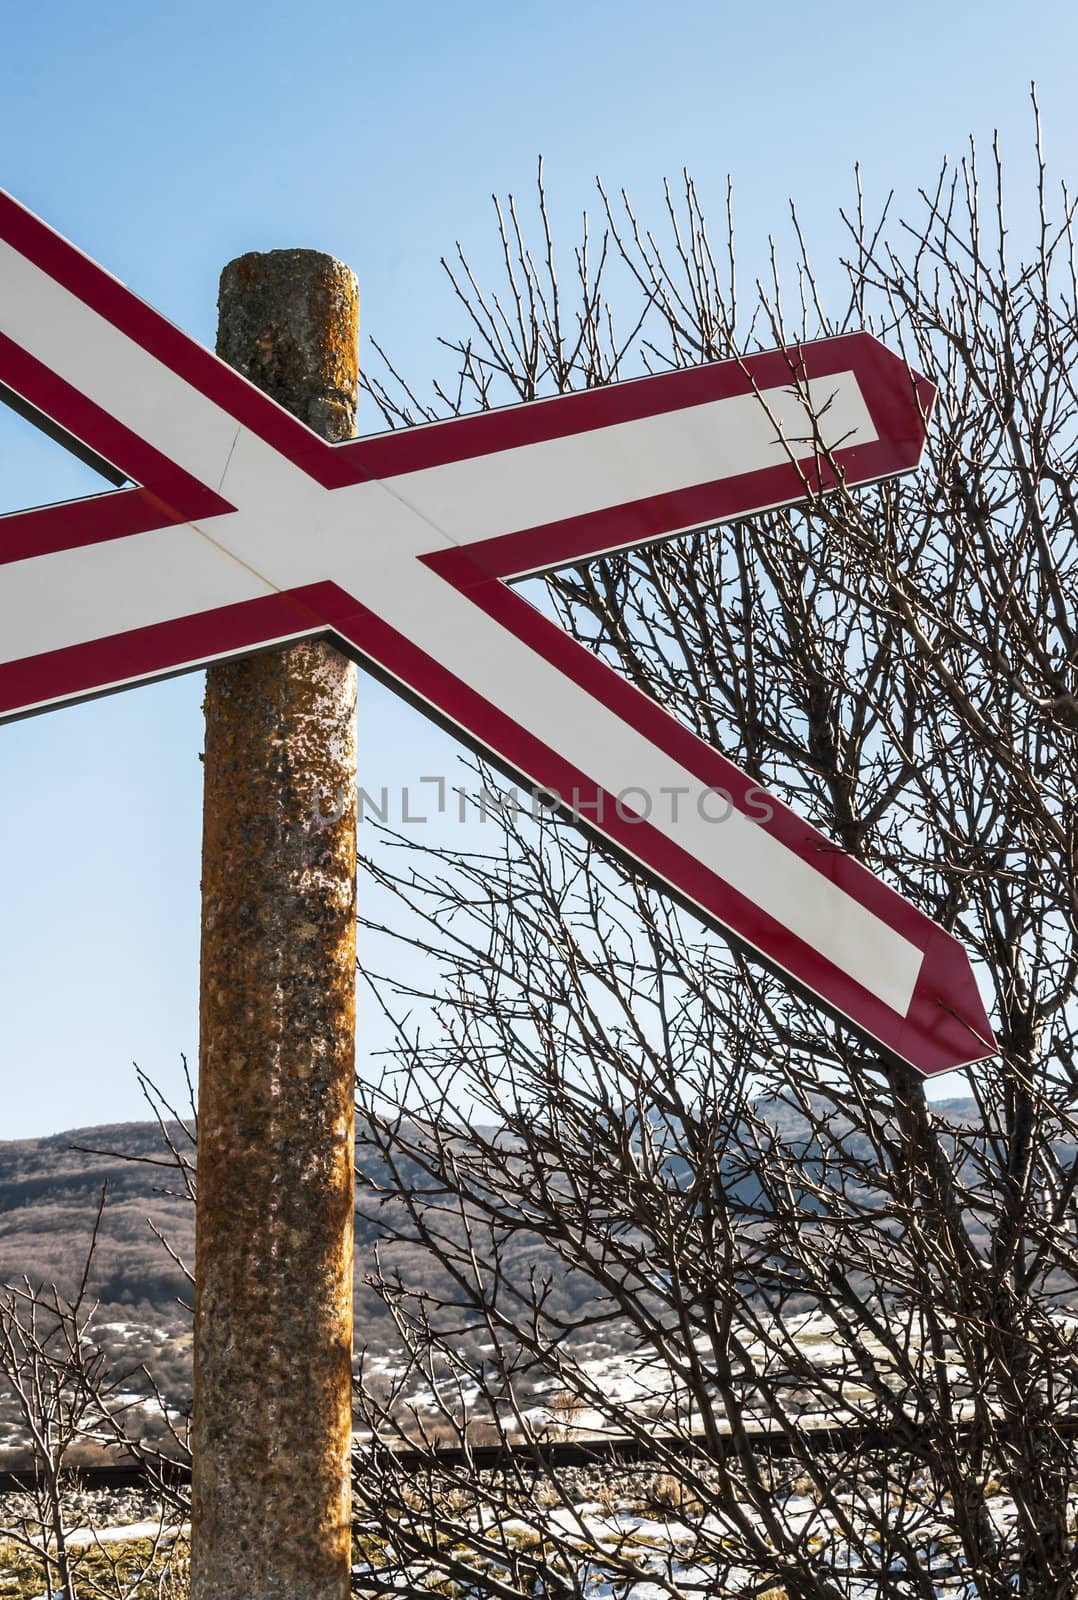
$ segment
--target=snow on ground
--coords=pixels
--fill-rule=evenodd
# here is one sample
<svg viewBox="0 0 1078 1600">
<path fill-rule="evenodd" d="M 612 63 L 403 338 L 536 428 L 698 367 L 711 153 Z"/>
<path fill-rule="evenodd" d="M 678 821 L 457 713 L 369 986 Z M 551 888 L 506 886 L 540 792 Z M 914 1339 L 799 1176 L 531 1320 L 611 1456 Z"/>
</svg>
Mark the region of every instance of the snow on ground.
<svg viewBox="0 0 1078 1600">
<path fill-rule="evenodd" d="M 189 1536 L 190 1524 L 166 1524 L 158 1517 L 128 1524 L 120 1524 L 104 1528 L 85 1526 L 76 1527 L 66 1533 L 65 1540 L 68 1548 L 90 1548 L 97 1544 L 116 1543 L 135 1540 L 160 1538 L 167 1540 Z"/>
<path fill-rule="evenodd" d="M 624 1351 L 597 1346 L 581 1352 L 565 1351 L 562 1376 L 551 1373 L 518 1398 L 519 1413 L 499 1404 L 500 1419 L 509 1433 L 516 1431 L 518 1413 L 527 1431 L 564 1438 L 610 1433 L 614 1422 L 610 1413 L 619 1409 L 659 1431 L 676 1423 L 681 1429 L 694 1427 L 687 1395 L 676 1389 L 669 1364 L 650 1350 Z M 849 1349 L 830 1316 L 816 1311 L 777 1321 L 763 1320 L 757 1329 L 743 1334 L 739 1354 L 743 1364 L 747 1424 L 765 1426 L 772 1420 L 763 1408 L 754 1413 L 751 1401 L 754 1376 L 781 1386 L 792 1346 L 811 1368 L 830 1376 L 832 1393 L 825 1405 L 812 1401 L 810 1377 L 792 1381 L 783 1403 L 804 1427 L 854 1420 L 863 1403 L 874 1400 L 851 1369 Z M 447 1359 L 442 1377 L 414 1374 L 397 1399 L 401 1408 L 427 1424 L 489 1420 L 490 1398 L 464 1360 L 455 1371 Z M 969 1372 L 955 1359 L 947 1368 L 959 1415 L 973 1409 Z M 365 1359 L 364 1374 L 391 1385 L 402 1382 L 406 1370 L 384 1354 Z M 891 1359 L 886 1347 L 866 1331 L 858 1342 L 880 1372 L 887 1372 Z M 711 1352 L 706 1336 L 696 1342 L 705 1373 Z"/>
<path fill-rule="evenodd" d="M 685 1598 L 753 1592 L 753 1574 L 739 1569 L 720 1571 L 706 1549 L 720 1550 L 725 1525 L 720 1512 L 696 1519 L 673 1511 L 666 1517 L 638 1498 L 642 1485 L 627 1473 L 616 1496 L 611 1494 L 609 1482 L 587 1485 L 582 1479 L 569 1504 L 555 1505 L 542 1512 L 472 1514 L 460 1525 L 465 1544 L 468 1530 L 525 1550 L 540 1532 L 556 1540 L 567 1553 L 579 1548 L 580 1576 L 586 1578 L 589 1600 L 611 1600 L 615 1593 L 627 1600 L 668 1600 L 670 1584 Z M 800 1526 L 826 1538 L 832 1576 L 844 1600 L 875 1600 L 879 1589 L 807 1494 L 776 1495 L 776 1509 L 791 1532 Z M 189 1526 L 170 1525 L 163 1514 L 126 1522 L 109 1522 L 102 1506 L 100 1528 L 82 1526 L 69 1532 L 68 1544 L 82 1548 L 97 1543 L 113 1545 L 138 1539 L 170 1540 L 189 1536 Z M 969 1584 L 953 1571 L 953 1560 L 940 1546 L 934 1600 L 972 1600 Z M 434 1569 L 417 1561 L 393 1576 L 394 1589 L 404 1594 L 428 1587 Z M 610 1558 L 617 1552 L 630 1553 L 641 1576 L 627 1591 L 624 1578 L 609 1570 Z M 993 1504 L 993 1515 L 1001 1527 L 1013 1518 L 1013 1509 L 1002 1495 Z M 917 1542 L 927 1549 L 946 1530 L 921 1527 Z M 352 1569 L 361 1596 L 363 1575 L 375 1569 L 361 1562 Z M 484 1593 L 479 1570 L 471 1600 Z M 847 1512 L 856 1515 L 856 1497 L 849 1495 Z"/>
</svg>

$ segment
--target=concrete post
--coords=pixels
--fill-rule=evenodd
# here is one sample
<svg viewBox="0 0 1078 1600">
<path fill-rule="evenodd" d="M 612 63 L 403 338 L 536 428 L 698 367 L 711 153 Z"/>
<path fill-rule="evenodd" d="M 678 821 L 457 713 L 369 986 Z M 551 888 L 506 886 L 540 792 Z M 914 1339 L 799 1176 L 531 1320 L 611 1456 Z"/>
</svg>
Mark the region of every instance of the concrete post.
<svg viewBox="0 0 1078 1600">
<path fill-rule="evenodd" d="M 356 810 L 355 668 L 331 647 L 314 642 L 211 667 L 207 673 L 204 813 L 193 1448 L 192 1600 L 347 1600 L 350 1574 L 350 1472 L 353 1227 Z M 278 251 L 241 257 L 225 269 L 221 282 L 218 354 L 325 437 L 338 440 L 353 434 L 357 388 L 358 287 L 348 268 L 312 251 Z"/>
</svg>

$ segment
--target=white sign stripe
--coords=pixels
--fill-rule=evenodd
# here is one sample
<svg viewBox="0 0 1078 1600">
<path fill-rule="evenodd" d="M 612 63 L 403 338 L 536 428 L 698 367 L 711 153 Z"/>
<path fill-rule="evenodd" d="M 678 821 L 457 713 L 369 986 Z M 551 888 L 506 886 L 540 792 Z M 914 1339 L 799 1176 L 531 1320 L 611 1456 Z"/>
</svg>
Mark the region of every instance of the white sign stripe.
<svg viewBox="0 0 1078 1600">
<path fill-rule="evenodd" d="M 717 823 L 715 797 L 708 799 L 696 777 L 414 559 L 414 550 L 429 545 L 429 527 L 387 496 L 378 495 L 385 516 L 376 538 L 362 532 L 353 513 L 313 540 L 299 531 L 276 553 L 287 560 L 289 583 L 315 581 L 347 564 L 352 592 L 405 636 L 416 639 L 458 677 L 614 796 L 645 786 L 653 825 L 893 1009 L 905 1016 L 922 962 L 922 952 L 752 821 L 737 811 Z M 255 574 L 196 529 L 185 525 L 9 564 L 3 573 L 10 604 L 0 654 L 10 660 L 274 592 L 285 585 Z M 262 520 L 258 514 L 221 517 L 206 525 L 226 535 L 230 549 L 242 548 Z M 374 486 L 364 486 L 341 498 L 367 501 Z M 625 799 L 635 812 L 648 809 L 640 794 Z"/>
<path fill-rule="evenodd" d="M 270 471 L 270 448 L 244 431 L 245 494 L 243 511 L 28 558 L 0 565 L 4 594 L 4 625 L 0 633 L 0 663 L 83 643 L 147 624 L 183 618 L 207 609 L 330 579 L 363 601 L 366 585 L 380 578 L 392 594 L 409 589 L 421 568 L 415 558 L 437 544 L 429 524 L 376 483 L 357 485 L 328 495 L 289 462 Z"/>
<path fill-rule="evenodd" d="M 391 490 L 456 543 L 464 544 L 625 504 L 636 500 L 811 457 L 817 451 L 873 442 L 879 438 L 853 372 L 811 380 L 802 391 L 790 384 L 509 449 L 383 480 Z"/>
<path fill-rule="evenodd" d="M 9 661 L 332 577 L 498 708 L 631 808 L 650 812 L 650 823 L 895 1011 L 906 1015 L 922 962 L 922 952 L 737 810 L 719 822 L 697 778 L 414 559 L 439 544 L 460 545 L 812 456 L 819 449 L 872 442 L 878 437 L 852 372 L 708 403 L 420 471 L 326 496 L 305 475 L 10 248 L 1 244 L 0 278 L 8 285 L 4 324 L 23 347 L 172 459 L 243 507 L 240 513 L 207 520 L 204 531 L 185 525 L 9 564 L 4 569 L 7 617 L 0 657 Z"/>
<path fill-rule="evenodd" d="M 797 386 L 790 384 L 493 453 L 384 480 L 394 494 L 451 543 L 464 544 L 783 463 L 810 458 L 815 450 L 872 442 L 878 437 L 854 374 L 846 372 Z M 0 280 L 11 286 L 4 305 L 4 329 L 36 358 L 201 481 L 241 504 L 273 499 L 297 472 L 278 452 L 256 440 L 259 494 L 249 497 L 251 475 L 240 470 L 234 451 L 253 442 L 235 420 L 11 247 L 0 240 Z"/>
<path fill-rule="evenodd" d="M 214 490 L 221 483 L 238 428 L 234 419 L 10 246 L 0 240 L 0 282 L 4 283 L 3 331 L 30 354 L 167 457 Z"/>
<path fill-rule="evenodd" d="M 272 586 L 218 548 L 192 526 L 185 524 L 5 564 L 1 569 L 4 592 L 4 624 L 0 639 L 0 660 L 11 661 L 197 613 L 274 592 Z"/>
<path fill-rule="evenodd" d="M 642 786 L 651 802 L 651 822 L 663 833 L 903 1017 L 907 1013 L 923 959 L 923 952 L 751 819 L 736 810 L 724 821 L 709 821 L 724 810 L 696 777 L 625 721 L 427 570 L 412 583 L 403 602 L 400 584 L 371 583 L 363 601 L 406 636 L 422 640 L 424 648 L 462 680 L 614 796 L 626 794 L 626 806 L 643 814 Z"/>
</svg>

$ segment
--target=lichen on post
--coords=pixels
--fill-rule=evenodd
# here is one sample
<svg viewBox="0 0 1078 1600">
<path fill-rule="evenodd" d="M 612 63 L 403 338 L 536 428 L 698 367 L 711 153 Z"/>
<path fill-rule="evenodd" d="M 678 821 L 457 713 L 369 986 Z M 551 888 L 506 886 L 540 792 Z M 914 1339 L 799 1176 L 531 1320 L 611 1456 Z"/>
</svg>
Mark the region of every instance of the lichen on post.
<svg viewBox="0 0 1078 1600">
<path fill-rule="evenodd" d="M 356 799 L 356 668 L 327 643 L 317 640 L 211 667 L 207 673 L 202 905 L 192 1544 L 192 1600 L 346 1600 L 350 1578 L 350 1474 L 353 1245 Z M 328 440 L 354 433 L 358 356 L 358 287 L 350 269 L 316 252 L 290 250 L 241 256 L 222 273 L 218 351 L 223 358 Z"/>
</svg>

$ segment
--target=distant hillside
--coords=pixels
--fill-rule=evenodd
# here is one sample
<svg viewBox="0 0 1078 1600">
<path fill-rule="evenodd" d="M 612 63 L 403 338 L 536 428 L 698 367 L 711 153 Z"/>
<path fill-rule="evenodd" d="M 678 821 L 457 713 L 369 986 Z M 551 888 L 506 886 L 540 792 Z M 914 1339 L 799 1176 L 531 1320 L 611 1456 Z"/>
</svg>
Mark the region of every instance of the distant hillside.
<svg viewBox="0 0 1078 1600">
<path fill-rule="evenodd" d="M 28 1278 L 34 1283 L 55 1284 L 66 1296 L 74 1292 L 80 1280 L 102 1187 L 107 1182 L 108 1196 L 90 1288 L 93 1296 L 118 1311 L 139 1308 L 172 1319 L 177 1300 L 189 1297 L 189 1286 L 152 1231 L 154 1226 L 170 1240 L 183 1260 L 193 1258 L 193 1212 L 174 1171 L 156 1163 L 168 1158 L 157 1123 L 126 1123 L 74 1130 L 44 1139 L 0 1142 L 0 1283 Z M 108 1157 L 81 1153 L 78 1146 L 117 1153 Z M 187 1144 L 178 1125 L 171 1130 L 178 1143 Z"/>
<path fill-rule="evenodd" d="M 133 1122 L 78 1129 L 38 1140 L 0 1141 L 0 1286 L 27 1280 L 34 1286 L 55 1286 L 66 1300 L 75 1294 L 81 1281 L 103 1185 L 108 1191 L 88 1286 L 89 1300 L 98 1302 L 93 1323 L 93 1337 L 114 1371 L 134 1373 L 125 1389 L 146 1392 L 136 1369 L 144 1362 L 172 1406 L 182 1411 L 189 1407 L 191 1382 L 191 1285 L 181 1264 L 194 1265 L 194 1211 L 157 1122 Z M 381 1302 L 363 1282 L 378 1227 L 361 1219 L 358 1225 L 355 1347 L 382 1354 L 394 1345 L 392 1324 Z M 18 1442 L 0 1393 L 0 1457 Z M 192 1166 L 196 1155 L 180 1124 L 168 1124 L 165 1131 Z M 431 1269 L 418 1257 L 403 1274 L 418 1284 Z"/>
<path fill-rule="evenodd" d="M 194 1211 L 156 1121 L 83 1128 L 41 1139 L 0 1142 L 0 1286 L 27 1279 L 35 1286 L 55 1286 L 66 1299 L 74 1295 L 81 1280 L 103 1184 L 108 1192 L 89 1281 L 89 1297 L 99 1302 L 94 1321 L 94 1338 L 113 1364 L 126 1371 L 144 1361 L 172 1405 L 182 1409 L 190 1404 L 192 1288 L 180 1263 L 194 1265 Z M 357 1216 L 355 1349 L 383 1357 L 397 1347 L 396 1333 L 385 1305 L 364 1279 L 373 1266 L 373 1245 L 385 1233 L 381 1219 Z M 382 1245 L 382 1265 L 415 1290 L 431 1284 L 438 1269 L 422 1251 L 397 1244 Z M 560 1271 L 556 1296 L 567 1307 L 593 1295 L 589 1285 Z M 179 1124 L 166 1124 L 166 1133 L 193 1166 L 196 1154 Z M 517 1251 L 521 1273 L 536 1265 L 542 1248 L 524 1239 Z M 358 1161 L 369 1173 L 376 1158 L 360 1136 Z M 3 1404 L 0 1396 L 0 1454 L 4 1443 Z"/>
<path fill-rule="evenodd" d="M 191 1287 L 182 1268 L 161 1242 L 161 1235 L 181 1263 L 194 1263 L 194 1212 L 156 1122 L 136 1122 L 80 1129 L 42 1139 L 0 1142 L 0 1285 L 27 1279 L 34 1285 L 56 1285 L 62 1295 L 71 1297 L 80 1282 L 102 1186 L 107 1182 L 108 1196 L 89 1285 L 91 1297 L 100 1303 L 94 1323 L 96 1340 L 121 1370 L 146 1362 L 172 1405 L 184 1409 L 190 1399 Z M 355 1348 L 383 1358 L 398 1344 L 391 1319 L 376 1293 L 363 1280 L 371 1268 L 374 1241 L 384 1232 L 385 1215 L 359 1218 L 357 1242 Z M 419 1249 L 391 1244 L 383 1249 L 381 1265 L 414 1290 L 433 1284 L 438 1268 Z M 770 1108 L 766 1114 L 785 1145 L 810 1169 L 816 1162 L 805 1122 L 789 1111 Z M 593 1299 L 594 1286 L 557 1265 L 551 1276 L 551 1299 L 565 1312 Z M 546 1277 L 551 1264 L 542 1244 L 523 1233 L 513 1236 L 511 1269 L 524 1282 L 532 1270 Z M 972 1102 L 952 1101 L 936 1108 L 957 1125 L 975 1115 Z M 195 1154 L 180 1125 L 168 1124 L 167 1133 L 192 1163 Z M 755 1200 L 753 1174 L 745 1171 L 730 1180 L 750 1203 Z M 361 1139 L 357 1160 L 370 1171 L 372 1151 Z M 607 1325 L 611 1350 L 620 1348 L 617 1324 Z M 3 1408 L 0 1403 L 0 1454 L 4 1443 Z M 851 1129 L 846 1141 L 856 1147 L 861 1137 Z"/>
<path fill-rule="evenodd" d="M 139 1321 L 149 1317 L 170 1328 L 183 1322 L 191 1290 L 181 1269 L 171 1259 L 153 1230 L 165 1236 L 182 1262 L 193 1263 L 194 1246 L 193 1210 L 169 1161 L 160 1126 L 149 1120 L 78 1129 L 41 1139 L 0 1142 L 0 1283 L 28 1278 L 35 1283 L 56 1284 L 65 1295 L 73 1292 L 79 1281 L 102 1185 L 107 1182 L 108 1196 L 90 1290 L 108 1312 Z M 805 1126 L 794 1114 L 770 1108 L 768 1118 L 791 1147 L 805 1143 Z M 974 1115 L 972 1101 L 951 1101 L 938 1108 L 953 1122 L 962 1123 Z M 168 1133 L 179 1150 L 194 1163 L 194 1151 L 179 1124 L 168 1124 Z M 368 1246 L 380 1230 L 368 1221 L 360 1224 L 360 1241 Z M 366 1151 L 361 1138 L 358 1160 L 363 1165 Z M 356 1274 L 364 1271 L 361 1249 Z"/>
<path fill-rule="evenodd" d="M 157 1122 L 147 1121 L 82 1128 L 40 1139 L 0 1142 L 0 1284 L 27 1280 L 36 1285 L 55 1285 L 65 1297 L 73 1295 L 81 1279 L 103 1185 L 107 1185 L 107 1198 L 89 1283 L 90 1296 L 101 1303 L 97 1323 L 113 1321 L 170 1330 L 190 1327 L 191 1284 L 161 1241 L 161 1235 L 182 1264 L 194 1266 L 194 1211 Z M 196 1153 L 179 1123 L 168 1123 L 165 1132 L 193 1168 Z M 360 1243 L 369 1245 L 380 1230 L 362 1218 L 357 1226 Z M 380 1308 L 366 1305 L 367 1340 Z M 363 1249 L 357 1262 L 357 1287 L 362 1291 Z"/>
</svg>

